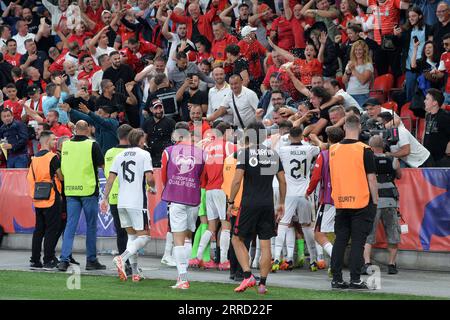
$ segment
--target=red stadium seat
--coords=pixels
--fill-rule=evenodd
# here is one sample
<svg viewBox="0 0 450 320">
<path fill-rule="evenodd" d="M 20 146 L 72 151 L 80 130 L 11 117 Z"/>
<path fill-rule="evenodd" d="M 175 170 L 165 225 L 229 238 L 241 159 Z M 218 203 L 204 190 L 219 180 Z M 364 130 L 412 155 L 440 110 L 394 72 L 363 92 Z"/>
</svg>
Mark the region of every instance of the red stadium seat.
<svg viewBox="0 0 450 320">
<path fill-rule="evenodd" d="M 405 126 L 410 132 L 414 134 L 416 129 L 417 119 L 417 118 L 414 114 L 409 108 L 412 102 L 408 102 L 401 107 L 400 114 L 401 119 Z"/>
<path fill-rule="evenodd" d="M 340 88 L 344 88 L 345 90 L 345 85 L 343 81 L 342 76 L 337 76 L 336 79 L 339 83 L 340 87 Z"/>
<path fill-rule="evenodd" d="M 398 109 L 398 106 L 396 102 L 390 101 L 388 102 L 386 102 L 382 104 L 382 107 L 387 109 L 392 110 L 397 113 Z"/>
<path fill-rule="evenodd" d="M 450 105 L 446 105 L 444 104 L 442 108 L 447 111 L 450 112 Z"/>
<path fill-rule="evenodd" d="M 395 88 L 403 88 L 406 77 L 406 74 L 402 74 L 401 76 L 397 78 L 395 85 Z"/>
<path fill-rule="evenodd" d="M 383 103 L 387 101 L 388 95 L 394 84 L 394 78 L 392 74 L 386 74 L 376 77 L 375 79 L 372 88 L 370 91 L 370 96 L 379 99 L 381 103 Z"/>
</svg>

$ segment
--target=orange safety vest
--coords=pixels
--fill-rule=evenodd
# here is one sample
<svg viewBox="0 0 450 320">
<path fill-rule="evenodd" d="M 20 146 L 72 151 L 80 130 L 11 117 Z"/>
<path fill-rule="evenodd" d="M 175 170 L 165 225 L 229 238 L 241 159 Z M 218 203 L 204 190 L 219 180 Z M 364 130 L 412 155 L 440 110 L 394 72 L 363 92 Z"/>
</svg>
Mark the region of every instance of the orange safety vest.
<svg viewBox="0 0 450 320">
<path fill-rule="evenodd" d="M 330 157 L 329 163 L 330 165 L 330 170 L 332 190 L 332 196 L 336 209 L 360 209 L 365 207 L 369 204 L 370 194 L 369 187 L 364 165 L 364 151 L 368 146 L 360 142 L 348 144 L 337 143 L 331 146 L 329 151 Z"/>
<path fill-rule="evenodd" d="M 50 164 L 54 156 L 58 156 L 54 153 L 50 151 L 44 155 L 40 157 L 33 157 L 27 176 L 29 186 L 30 194 L 33 200 L 33 203 L 36 208 L 50 208 L 54 204 L 56 195 L 55 188 L 52 188 L 49 200 L 34 200 L 34 196 L 35 182 L 52 182 L 52 179 L 50 175 Z M 55 173 L 55 177 L 53 179 L 55 185 L 60 195 L 62 190 L 61 183 Z M 34 171 L 34 177 L 33 174 L 33 169 Z"/>
<path fill-rule="evenodd" d="M 233 157 L 233 153 L 224 159 L 223 176 L 222 190 L 223 190 L 229 199 L 230 198 L 232 181 L 233 181 L 236 170 L 237 160 Z M 239 208 L 241 204 L 243 188 L 243 180 L 238 192 L 234 200 L 235 201 L 234 206 L 237 208 Z M 233 216 L 237 216 L 237 212 L 233 212 Z"/>
</svg>

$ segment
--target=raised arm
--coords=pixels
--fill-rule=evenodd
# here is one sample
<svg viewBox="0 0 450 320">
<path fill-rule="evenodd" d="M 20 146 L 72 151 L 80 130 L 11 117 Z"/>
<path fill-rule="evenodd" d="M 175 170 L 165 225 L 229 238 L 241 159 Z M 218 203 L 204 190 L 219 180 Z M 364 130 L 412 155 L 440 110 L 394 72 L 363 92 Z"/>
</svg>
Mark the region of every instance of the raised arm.
<svg viewBox="0 0 450 320">
<path fill-rule="evenodd" d="M 230 11 L 231 13 L 236 6 L 237 8 L 238 2 L 234 2 L 231 6 L 228 7 L 220 13 L 219 17 L 223 23 L 224 23 L 229 26 L 231 26 L 232 22 L 232 18 L 229 15 Z"/>
<path fill-rule="evenodd" d="M 313 5 L 315 1 L 316 0 L 311 0 L 306 4 L 305 4 L 301 11 L 301 15 L 303 16 L 314 17 L 314 14 L 310 9 Z"/>
<path fill-rule="evenodd" d="M 297 58 L 289 52 L 281 48 L 274 44 L 270 38 L 267 38 L 268 44 L 277 52 L 285 58 L 291 62 L 295 61 Z"/>
<path fill-rule="evenodd" d="M 172 33 L 169 30 L 169 20 L 171 19 L 166 18 L 164 21 L 161 32 L 162 32 L 163 35 L 167 40 L 171 40 L 173 37 Z M 168 16 L 170 16 L 171 12 L 171 10 L 168 10 Z M 160 11 L 161 5 L 159 9 L 158 7 L 158 11 Z"/>
<path fill-rule="evenodd" d="M 285 17 L 287 20 L 291 20 L 291 19 L 293 15 L 293 13 L 291 9 L 289 4 L 289 0 L 283 0 L 283 5 L 284 9 Z"/>
</svg>

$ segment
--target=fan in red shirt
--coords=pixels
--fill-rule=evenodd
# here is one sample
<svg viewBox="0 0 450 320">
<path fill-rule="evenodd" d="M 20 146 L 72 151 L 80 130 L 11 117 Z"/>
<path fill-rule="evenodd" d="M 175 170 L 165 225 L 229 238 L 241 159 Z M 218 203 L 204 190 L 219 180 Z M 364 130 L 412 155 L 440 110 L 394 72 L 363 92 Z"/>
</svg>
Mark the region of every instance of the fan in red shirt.
<svg viewBox="0 0 450 320">
<path fill-rule="evenodd" d="M 89 19 L 90 19 L 95 22 L 101 21 L 102 13 L 104 9 L 100 0 L 90 0 L 88 6 L 85 6 L 84 1 L 78 1 L 80 8 L 83 12 L 85 12 Z"/>
<path fill-rule="evenodd" d="M 347 26 L 349 22 L 355 19 L 356 10 L 356 6 L 354 2 L 351 2 L 347 0 L 341 0 L 340 7 L 340 14 L 341 16 L 340 23 L 338 26 L 341 35 L 341 39 L 342 43 L 345 43 L 348 39 L 348 37 L 346 31 Z"/>
<path fill-rule="evenodd" d="M 82 23 L 80 24 L 78 24 L 75 29 L 71 36 L 67 39 L 68 43 L 75 42 L 77 42 L 78 43 L 80 48 L 83 47 L 84 43 L 84 40 L 88 37 L 92 37 L 93 34 L 91 32 L 87 32 L 86 30 L 86 26 Z"/>
<path fill-rule="evenodd" d="M 212 56 L 216 62 L 222 62 L 226 60 L 226 56 L 225 49 L 228 45 L 238 43 L 237 38 L 232 35 L 228 33 L 222 21 L 217 21 L 213 23 L 213 28 L 214 39 L 212 43 L 211 52 Z"/>
<path fill-rule="evenodd" d="M 197 47 L 196 60 L 197 64 L 201 63 L 204 60 L 209 60 L 211 57 L 211 45 L 209 41 L 203 36 L 200 37 L 196 39 L 198 40 L 195 42 L 196 49 Z"/>
<path fill-rule="evenodd" d="M 206 137 L 205 135 L 211 128 L 208 122 L 202 118 L 203 114 L 203 110 L 201 105 L 196 103 L 197 101 L 188 102 L 188 106 L 190 113 L 190 117 L 191 121 L 189 121 L 189 131 L 193 134 L 194 140 L 196 143 L 200 141 Z"/>
<path fill-rule="evenodd" d="M 7 51 L 5 55 L 4 56 L 4 60 L 9 63 L 13 66 L 15 67 L 19 67 L 20 65 L 20 60 L 22 56 L 22 55 L 17 52 L 17 44 L 16 40 L 12 39 L 10 39 L 6 41 L 6 47 Z"/>
<path fill-rule="evenodd" d="M 136 73 L 139 73 L 144 68 L 144 64 L 142 63 L 141 58 L 146 55 L 153 54 L 155 58 L 163 53 L 162 49 L 147 41 L 138 41 L 134 38 L 128 39 L 128 47 L 123 50 L 125 54 L 127 60 L 127 64 L 131 66 Z"/>
<path fill-rule="evenodd" d="M 301 11 L 304 6 L 300 4 L 296 4 L 292 7 L 291 5 L 287 6 L 285 3 L 284 8 L 285 12 L 284 12 L 286 19 L 290 21 L 293 35 L 294 39 L 294 48 L 305 49 L 306 45 L 306 42 L 304 34 L 305 30 L 304 29 L 306 25 L 310 25 L 310 26 L 314 24 L 314 18 L 306 17 L 302 17 Z M 286 4 L 287 0 L 284 0 Z"/>
<path fill-rule="evenodd" d="M 281 66 L 286 62 L 282 55 L 275 51 L 273 51 L 270 55 L 268 59 L 268 65 L 270 60 L 274 63 L 268 67 L 267 70 L 266 75 L 263 82 L 261 86 L 262 92 L 264 92 L 272 88 L 271 81 L 273 81 L 271 78 L 275 72 L 277 76 L 276 79 L 281 82 L 281 90 L 285 92 L 289 92 L 290 96 L 295 100 L 297 100 L 301 97 L 299 93 L 293 84 L 286 72 Z"/>
<path fill-rule="evenodd" d="M 255 30 L 256 32 L 257 28 L 253 28 L 249 26 L 245 26 L 241 32 L 242 40 L 237 44 L 240 48 L 240 52 L 242 56 L 246 58 L 249 63 L 249 67 L 248 71 L 251 80 L 260 80 L 263 76 L 263 69 L 261 63 L 261 57 L 265 57 L 267 54 L 267 49 L 257 40 Z"/>
<path fill-rule="evenodd" d="M 3 107 L 6 108 L 10 109 L 13 113 L 13 115 L 14 119 L 20 121 L 22 117 L 21 117 L 23 109 L 24 100 L 20 100 L 17 96 L 17 89 L 15 85 L 11 83 L 5 87 L 6 94 L 8 98 L 8 100 L 4 101 Z"/>
<path fill-rule="evenodd" d="M 323 32 L 321 33 L 320 40 L 321 46 L 319 52 L 318 58 L 316 58 L 317 53 L 314 44 L 308 43 L 305 49 L 305 59 L 301 59 L 297 58 L 293 55 L 287 51 L 282 49 L 277 46 L 269 39 L 268 40 L 269 44 L 288 61 L 293 62 L 291 69 L 297 78 L 306 86 L 310 86 L 313 75 L 322 75 L 322 65 L 326 39 L 327 35 Z"/>
<path fill-rule="evenodd" d="M 291 21 L 284 16 L 284 7 L 281 2 L 279 5 L 282 15 L 274 20 L 271 26 L 270 38 L 275 42 L 276 42 L 279 47 L 285 50 L 289 50 L 293 49 L 295 44 L 293 30 Z"/>
<path fill-rule="evenodd" d="M 59 122 L 59 114 L 57 110 L 50 110 L 47 114 L 47 115 L 44 121 L 50 125 L 50 129 L 54 134 L 57 138 L 64 136 L 72 137 L 72 132 L 67 126 L 60 123 Z"/>
<path fill-rule="evenodd" d="M 78 77 L 79 80 L 83 79 L 88 80 L 89 84 L 88 90 L 90 94 L 92 91 L 92 78 L 93 74 L 102 68 L 96 65 L 95 65 L 94 61 L 91 55 L 87 54 L 85 54 L 80 57 L 79 61 L 82 66 L 83 70 L 79 72 Z"/>
<path fill-rule="evenodd" d="M 198 35 L 204 35 L 211 43 L 213 40 L 212 23 L 216 16 L 219 0 L 212 0 L 211 9 L 207 11 L 206 15 L 201 15 L 201 9 L 197 3 L 193 3 L 188 6 L 188 10 L 189 16 L 184 16 L 174 13 L 171 14 L 170 18 L 173 22 L 178 23 L 185 23 L 187 26 L 187 37 L 194 40 Z M 163 1 L 162 4 L 163 5 L 167 4 L 167 1 Z"/>
</svg>

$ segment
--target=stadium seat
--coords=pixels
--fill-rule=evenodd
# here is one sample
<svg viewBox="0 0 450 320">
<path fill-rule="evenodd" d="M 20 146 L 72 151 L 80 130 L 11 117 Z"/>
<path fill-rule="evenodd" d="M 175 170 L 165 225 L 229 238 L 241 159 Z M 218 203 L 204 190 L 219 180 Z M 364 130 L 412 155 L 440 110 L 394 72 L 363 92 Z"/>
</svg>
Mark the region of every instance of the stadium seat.
<svg viewBox="0 0 450 320">
<path fill-rule="evenodd" d="M 404 91 L 404 84 L 406 76 L 407 75 L 403 74 L 401 76 L 397 78 L 395 82 L 394 87 L 389 90 L 388 99 L 388 101 L 390 101 L 394 100 L 394 96 L 395 96 Z"/>
<path fill-rule="evenodd" d="M 444 104 L 442 108 L 447 111 L 450 112 L 450 105 L 446 105 Z"/>
<path fill-rule="evenodd" d="M 388 97 L 388 95 L 393 86 L 394 82 L 394 78 L 392 74 L 385 74 L 375 78 L 372 88 L 370 91 L 370 96 L 378 99 L 382 103 L 386 102 Z"/>
<path fill-rule="evenodd" d="M 397 78 L 395 85 L 395 88 L 403 88 L 406 77 L 406 74 L 402 74 L 401 76 Z"/>
<path fill-rule="evenodd" d="M 416 126 L 417 122 L 417 118 L 411 110 L 409 109 L 411 102 L 408 102 L 401 107 L 400 114 L 401 119 L 405 126 L 411 133 L 415 134 Z"/>
<path fill-rule="evenodd" d="M 397 113 L 398 109 L 398 107 L 397 103 L 393 101 L 388 101 L 390 102 L 386 102 L 382 104 L 382 107 L 387 109 L 392 110 Z"/>
<path fill-rule="evenodd" d="M 343 81 L 342 76 L 336 76 L 336 80 L 339 82 L 340 88 L 345 88 L 345 85 Z"/>
</svg>

